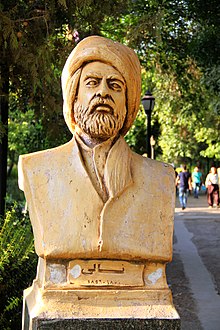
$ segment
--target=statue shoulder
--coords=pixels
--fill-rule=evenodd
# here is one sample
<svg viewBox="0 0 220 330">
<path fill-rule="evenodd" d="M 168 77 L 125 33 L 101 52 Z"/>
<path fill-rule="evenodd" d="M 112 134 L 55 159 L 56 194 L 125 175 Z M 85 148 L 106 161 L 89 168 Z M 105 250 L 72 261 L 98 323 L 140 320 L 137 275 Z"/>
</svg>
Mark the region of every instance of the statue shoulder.
<svg viewBox="0 0 220 330">
<path fill-rule="evenodd" d="M 44 167 L 44 165 L 50 166 L 54 163 L 56 163 L 57 157 L 64 158 L 66 153 L 68 155 L 71 151 L 74 145 L 75 141 L 73 138 L 72 140 L 65 144 L 57 147 L 27 154 L 21 155 L 19 156 L 18 167 L 18 178 L 19 188 L 24 191 L 24 179 L 28 174 L 30 172 L 34 172 L 36 168 L 39 172 L 41 170 L 40 169 Z"/>
<path fill-rule="evenodd" d="M 60 154 L 67 152 L 72 148 L 75 141 L 72 138 L 72 140 L 63 145 L 49 149 L 44 150 L 31 153 L 22 155 L 19 156 L 19 163 L 23 164 L 34 163 L 37 161 L 42 161 L 46 158 L 52 158 L 56 156 L 57 154 L 62 153 Z"/>
<path fill-rule="evenodd" d="M 151 159 L 133 152 L 132 151 L 133 166 L 138 169 L 144 171 L 146 171 L 148 174 L 150 170 L 152 176 L 168 176 L 172 179 L 174 180 L 175 178 L 175 172 L 172 165 L 168 164 L 167 163 Z"/>
</svg>

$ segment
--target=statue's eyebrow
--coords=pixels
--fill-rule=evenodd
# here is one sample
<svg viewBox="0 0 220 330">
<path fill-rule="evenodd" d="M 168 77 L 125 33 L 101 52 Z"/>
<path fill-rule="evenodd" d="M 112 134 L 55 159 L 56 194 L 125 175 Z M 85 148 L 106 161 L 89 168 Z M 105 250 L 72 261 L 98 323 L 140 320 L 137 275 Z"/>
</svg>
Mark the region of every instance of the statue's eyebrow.
<svg viewBox="0 0 220 330">
<path fill-rule="evenodd" d="M 93 78 L 101 79 L 103 77 L 101 75 L 96 72 L 89 72 L 85 75 L 84 80 L 84 81 L 88 79 Z"/>
<path fill-rule="evenodd" d="M 93 78 L 98 79 L 102 79 L 102 77 L 103 77 L 101 73 L 100 74 L 96 72 L 91 72 L 93 71 L 89 72 L 85 75 L 84 80 L 85 82 L 87 79 L 91 79 Z M 120 76 L 116 74 L 112 74 L 107 77 L 107 80 L 114 80 L 119 82 L 124 86 L 125 86 L 125 82 L 123 78 Z"/>
</svg>

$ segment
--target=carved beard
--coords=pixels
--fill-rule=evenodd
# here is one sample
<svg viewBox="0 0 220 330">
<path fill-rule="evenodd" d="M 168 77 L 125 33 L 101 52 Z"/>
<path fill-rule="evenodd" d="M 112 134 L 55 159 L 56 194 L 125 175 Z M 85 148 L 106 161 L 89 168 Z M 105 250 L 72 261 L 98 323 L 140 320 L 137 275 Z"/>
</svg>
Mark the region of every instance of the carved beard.
<svg viewBox="0 0 220 330">
<path fill-rule="evenodd" d="M 113 109 L 108 112 L 99 112 L 97 109 L 96 111 L 94 106 L 83 107 L 77 100 L 74 105 L 74 118 L 77 125 L 80 129 L 88 135 L 94 138 L 109 138 L 117 134 L 122 127 L 124 122 L 125 117 L 121 114 L 116 114 L 118 115 L 113 114 Z M 100 103 L 104 105 L 104 102 Z M 98 106 L 98 101 L 97 104 Z"/>
</svg>

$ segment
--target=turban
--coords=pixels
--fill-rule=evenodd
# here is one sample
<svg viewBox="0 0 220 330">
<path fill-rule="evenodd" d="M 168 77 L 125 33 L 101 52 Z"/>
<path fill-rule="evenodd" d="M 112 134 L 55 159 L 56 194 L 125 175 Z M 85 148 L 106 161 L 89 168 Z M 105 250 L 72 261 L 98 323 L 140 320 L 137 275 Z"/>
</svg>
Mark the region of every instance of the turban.
<svg viewBox="0 0 220 330">
<path fill-rule="evenodd" d="M 87 63 L 95 61 L 100 61 L 112 66 L 121 74 L 125 81 L 126 85 L 126 104 L 127 112 L 125 121 L 120 133 L 124 136 L 131 126 L 137 114 L 140 105 L 141 85 L 141 75 L 140 64 L 137 56 L 133 50 L 124 45 L 106 38 L 97 36 L 91 36 L 82 40 L 72 51 L 67 60 L 62 73 L 62 83 L 63 97 L 64 101 L 63 106 L 64 118 L 71 132 L 74 132 L 75 123 L 73 109 L 75 100 L 77 96 L 77 90 L 82 68 Z"/>
</svg>

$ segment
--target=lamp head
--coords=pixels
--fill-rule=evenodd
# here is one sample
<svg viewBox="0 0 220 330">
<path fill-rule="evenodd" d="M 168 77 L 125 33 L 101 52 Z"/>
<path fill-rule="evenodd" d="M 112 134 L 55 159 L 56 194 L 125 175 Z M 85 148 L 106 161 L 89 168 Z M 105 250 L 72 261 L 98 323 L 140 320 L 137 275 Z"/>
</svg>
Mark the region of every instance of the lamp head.
<svg viewBox="0 0 220 330">
<path fill-rule="evenodd" d="M 146 115 L 150 114 L 152 111 L 154 107 L 155 102 L 155 98 L 154 97 L 149 90 L 148 90 L 143 97 L 141 101 L 145 111 Z"/>
</svg>

